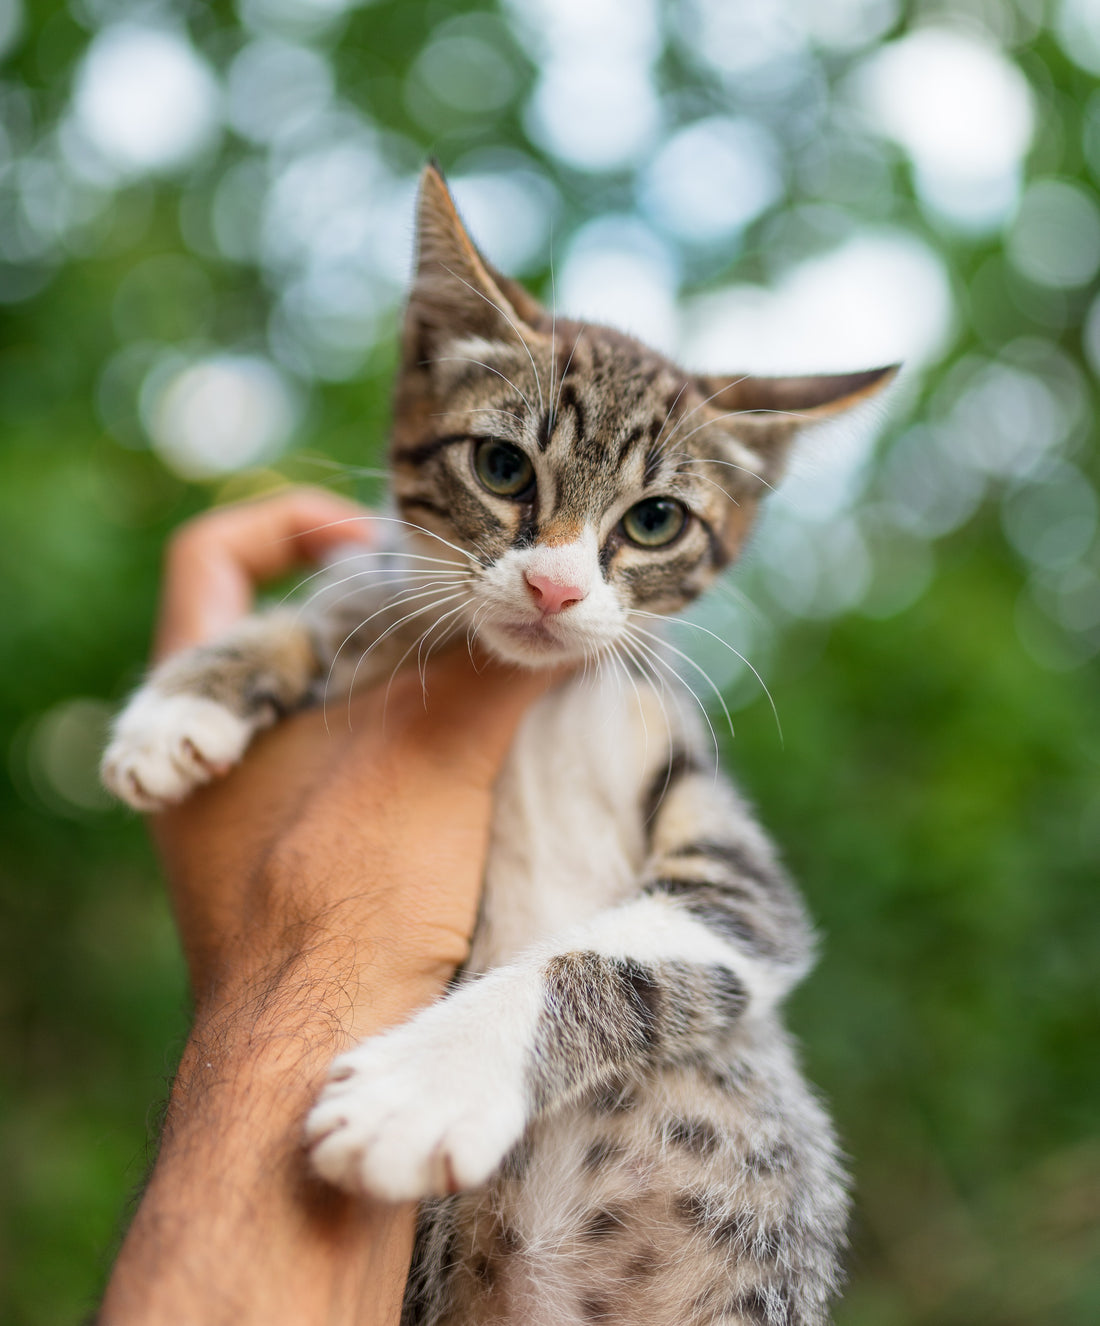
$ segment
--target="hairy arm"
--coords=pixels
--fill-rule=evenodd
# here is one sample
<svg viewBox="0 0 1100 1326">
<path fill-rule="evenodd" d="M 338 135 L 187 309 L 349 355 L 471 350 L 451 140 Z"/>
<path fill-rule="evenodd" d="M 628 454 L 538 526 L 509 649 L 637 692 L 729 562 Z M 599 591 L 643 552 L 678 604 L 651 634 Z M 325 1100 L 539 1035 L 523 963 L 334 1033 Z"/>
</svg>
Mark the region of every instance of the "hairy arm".
<svg viewBox="0 0 1100 1326">
<path fill-rule="evenodd" d="M 396 1024 L 438 996 L 466 952 L 475 917 L 496 773 L 525 707 L 547 685 L 547 678 L 473 666 L 454 655 L 433 663 L 427 707 L 418 676 L 397 678 L 388 696 L 370 691 L 353 699 L 350 723 L 327 732 L 320 713 L 302 712 L 260 738 L 238 769 L 155 822 L 195 998 L 195 1022 L 172 1090 L 158 1161 L 110 1280 L 102 1309 L 102 1323 L 292 1323 L 396 1323 L 411 1248 L 414 1208 L 349 1200 L 310 1175 L 301 1141 L 302 1123 L 334 1055 L 362 1037 Z M 320 494 L 295 494 L 216 514 L 186 528 L 170 552 L 160 641 L 169 649 L 202 642 L 250 607 L 252 584 L 320 551 L 301 542 L 312 527 L 347 515 L 346 505 Z"/>
</svg>

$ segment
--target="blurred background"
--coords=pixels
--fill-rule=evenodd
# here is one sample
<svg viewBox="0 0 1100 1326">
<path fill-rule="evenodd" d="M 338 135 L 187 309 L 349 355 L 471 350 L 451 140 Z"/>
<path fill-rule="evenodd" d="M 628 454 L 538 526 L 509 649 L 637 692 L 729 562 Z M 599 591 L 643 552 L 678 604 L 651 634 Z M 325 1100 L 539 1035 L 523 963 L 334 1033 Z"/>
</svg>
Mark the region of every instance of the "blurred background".
<svg viewBox="0 0 1100 1326">
<path fill-rule="evenodd" d="M 493 260 L 572 314 L 606 319 L 709 371 L 847 369 L 905 359 L 908 379 L 879 427 L 833 431 L 802 452 L 730 586 L 694 618 L 745 654 L 770 683 L 784 735 L 753 675 L 707 633 L 683 627 L 675 637 L 723 691 L 738 734 L 721 742 L 802 880 L 826 942 L 822 964 L 790 1009 L 812 1075 L 831 1100 L 858 1182 L 850 1281 L 839 1326 L 1094 1326 L 1100 1319 L 1100 579 L 1095 412 L 1100 359 L 1100 4 L 1091 0 L 480 0 L 238 0 L 0 0 L 0 1220 L 0 1319 L 21 1325 L 73 1322 L 95 1302 L 188 1022 L 182 968 L 149 846 L 136 819 L 106 804 L 93 774 L 106 716 L 141 672 L 166 531 L 205 506 L 303 479 L 378 501 L 381 464 L 417 172 L 430 152 L 443 162 L 471 228 Z"/>
</svg>

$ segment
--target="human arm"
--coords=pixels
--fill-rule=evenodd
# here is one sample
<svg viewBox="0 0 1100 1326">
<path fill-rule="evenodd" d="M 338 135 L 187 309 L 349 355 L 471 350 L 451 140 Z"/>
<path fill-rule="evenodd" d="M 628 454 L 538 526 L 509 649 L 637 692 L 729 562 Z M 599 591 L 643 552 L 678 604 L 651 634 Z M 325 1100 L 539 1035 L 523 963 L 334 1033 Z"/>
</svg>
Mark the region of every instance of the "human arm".
<svg viewBox="0 0 1100 1326">
<path fill-rule="evenodd" d="M 494 779 L 525 706 L 547 685 L 547 678 L 486 667 L 479 673 L 457 653 L 432 664 L 427 710 L 418 675 L 397 677 L 388 696 L 369 691 L 352 699 L 350 731 L 342 721 L 327 734 L 320 712 L 304 711 L 261 736 L 238 769 L 155 821 L 195 998 L 195 1021 L 171 1096 L 158 1163 L 114 1270 L 101 1313 L 104 1325 L 134 1322 L 395 1323 L 413 1236 L 413 1209 L 353 1202 L 313 1179 L 305 1164 L 300 1127 L 333 1055 L 362 1037 L 397 1023 L 437 996 L 465 955 L 476 912 Z M 186 531 L 169 556 L 161 639 L 170 649 L 200 642 L 247 606 L 256 572 L 226 550 L 256 544 L 242 535 L 242 521 L 270 530 L 270 503 L 223 512 Z M 284 558 L 264 562 L 261 575 L 277 574 L 306 549 L 283 535 Z M 296 528 L 318 523 L 315 510 L 281 514 Z"/>
</svg>

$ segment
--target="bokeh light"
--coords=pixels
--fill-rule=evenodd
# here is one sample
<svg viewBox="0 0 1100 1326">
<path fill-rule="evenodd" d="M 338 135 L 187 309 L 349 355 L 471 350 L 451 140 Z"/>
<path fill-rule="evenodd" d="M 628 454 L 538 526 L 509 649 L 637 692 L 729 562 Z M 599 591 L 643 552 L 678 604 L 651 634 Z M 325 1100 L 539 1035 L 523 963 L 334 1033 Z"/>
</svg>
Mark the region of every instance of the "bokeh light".
<svg viewBox="0 0 1100 1326">
<path fill-rule="evenodd" d="M 784 191 L 778 148 L 768 132 L 755 121 L 714 116 L 691 124 L 671 136 L 656 156 L 645 175 L 642 186 L 646 208 L 679 238 L 696 243 L 730 242 L 731 237 L 776 203 Z"/>
<path fill-rule="evenodd" d="M 995 228 L 1011 216 L 1017 200 L 1023 160 L 1034 132 L 1030 86 L 1018 68 L 990 42 L 949 28 L 926 28 L 912 33 L 876 52 L 855 75 L 855 85 L 873 123 L 905 148 L 912 161 L 919 195 L 933 211 L 968 229 Z"/>
<path fill-rule="evenodd" d="M 126 23 L 107 28 L 96 36 L 85 56 L 75 82 L 72 105 L 77 127 L 89 149 L 124 176 L 179 169 L 211 145 L 218 130 L 220 91 L 210 67 L 180 30 Z"/>
<path fill-rule="evenodd" d="M 63 701 L 33 721 L 26 739 L 27 767 L 34 790 L 51 809 L 67 817 L 81 818 L 90 813 L 107 811 L 111 803 L 98 778 L 98 766 L 111 715 L 110 707 L 101 700 L 78 697 Z"/>
<path fill-rule="evenodd" d="M 22 0 L 4 0 L 0 5 L 0 59 L 18 42 L 22 33 L 24 18 L 23 5 Z"/>
<path fill-rule="evenodd" d="M 1055 30 L 1063 50 L 1068 57 L 1084 69 L 1095 75 L 1100 75 L 1100 7 L 1095 0 L 1060 0 L 1055 9 Z"/>
<path fill-rule="evenodd" d="M 542 269 L 546 262 L 559 202 L 555 186 L 527 160 L 491 155 L 477 154 L 466 159 L 449 181 L 456 201 L 466 222 L 479 237 L 479 243 L 491 260 L 502 270 L 519 276 Z"/>
<path fill-rule="evenodd" d="M 318 53 L 288 42 L 270 38 L 260 38 L 244 47 L 234 59 L 228 74 L 228 119 L 234 129 L 245 137 L 260 143 L 274 142 L 299 128 L 306 127 L 327 109 L 333 93 L 332 73 L 328 62 Z"/>
<path fill-rule="evenodd" d="M 860 364 L 904 362 L 912 367 L 934 362 L 946 346 L 953 319 L 953 297 L 941 259 L 925 243 L 910 234 L 868 230 L 835 249 L 795 265 L 771 287 L 738 285 L 700 297 L 689 309 L 684 358 L 705 368 L 746 369 L 759 372 L 850 369 Z"/>
<path fill-rule="evenodd" d="M 142 385 L 142 413 L 154 445 L 164 462 L 177 474 L 188 479 L 210 478 L 262 463 L 279 454 L 293 433 L 298 406 L 290 389 L 272 364 L 256 356 L 218 355 L 187 363 L 172 356 L 157 364 Z"/>
<path fill-rule="evenodd" d="M 667 244 L 644 223 L 630 216 L 608 215 L 589 222 L 578 230 L 563 258 L 557 280 L 557 296 L 562 308 L 584 321 L 603 322 L 632 334 L 667 352 L 674 352 L 678 319 L 676 304 L 678 277 L 675 258 Z"/>
<path fill-rule="evenodd" d="M 1041 179 L 1029 185 L 1009 236 L 1008 253 L 1022 273 L 1037 283 L 1057 287 L 1080 287 L 1088 284 L 1100 269 L 1100 208 L 1089 191 L 1068 181 Z"/>
</svg>

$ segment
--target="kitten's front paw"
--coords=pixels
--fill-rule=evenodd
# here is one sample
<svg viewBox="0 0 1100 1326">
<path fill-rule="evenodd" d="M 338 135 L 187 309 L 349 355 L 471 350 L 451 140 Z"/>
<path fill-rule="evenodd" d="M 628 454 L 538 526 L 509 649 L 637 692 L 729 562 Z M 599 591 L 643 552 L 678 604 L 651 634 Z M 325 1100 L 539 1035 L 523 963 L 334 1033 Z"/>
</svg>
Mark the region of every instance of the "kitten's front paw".
<svg viewBox="0 0 1100 1326">
<path fill-rule="evenodd" d="M 111 740 L 101 762 L 101 779 L 112 793 L 136 809 L 153 812 L 184 798 L 197 786 L 227 771 L 241 756 L 252 734 L 252 726 L 216 701 L 185 694 L 165 695 L 147 687 L 135 696 L 117 720 Z"/>
<path fill-rule="evenodd" d="M 329 1082 L 307 1120 L 306 1132 L 315 1169 L 328 1181 L 353 1192 L 367 1192 L 391 1201 L 412 1200 L 477 1186 L 487 1180 L 522 1134 L 528 1112 L 521 1074 L 486 1060 L 484 1040 L 476 1037 L 425 1035 L 415 1023 L 364 1043 L 335 1061 Z"/>
</svg>

